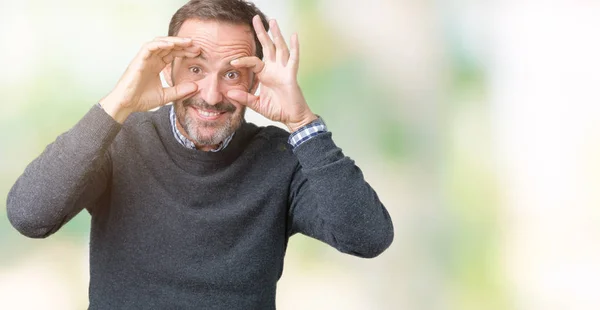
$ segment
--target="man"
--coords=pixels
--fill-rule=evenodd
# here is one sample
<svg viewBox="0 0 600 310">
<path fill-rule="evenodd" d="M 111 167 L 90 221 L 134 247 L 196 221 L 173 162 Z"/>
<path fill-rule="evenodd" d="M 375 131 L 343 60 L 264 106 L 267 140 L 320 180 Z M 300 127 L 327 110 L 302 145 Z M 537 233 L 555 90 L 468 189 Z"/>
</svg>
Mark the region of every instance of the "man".
<svg viewBox="0 0 600 310">
<path fill-rule="evenodd" d="M 96 105 L 70 130 L 62 135 L 28 166 L 8 194 L 7 213 L 11 224 L 24 235 L 41 239 L 52 234 L 84 208 L 91 214 L 89 309 L 275 309 L 276 283 L 281 275 L 288 238 L 298 232 L 326 242 L 340 251 L 362 257 L 374 257 L 386 249 L 393 240 L 393 227 L 388 213 L 351 159 L 336 147 L 322 120 L 310 111 L 296 79 L 299 61 L 298 36 L 293 35 L 288 47 L 275 20 L 269 21 L 253 4 L 238 0 L 195 0 L 186 4 L 175 13 L 169 27 L 169 36 L 157 38 L 143 46 L 113 90 Z M 258 127 L 243 120 L 246 105 L 269 119 L 286 124 L 291 134 L 275 127 Z M 171 87 L 163 88 L 159 78 L 161 71 Z M 260 84 L 260 94 L 254 95 Z"/>
</svg>

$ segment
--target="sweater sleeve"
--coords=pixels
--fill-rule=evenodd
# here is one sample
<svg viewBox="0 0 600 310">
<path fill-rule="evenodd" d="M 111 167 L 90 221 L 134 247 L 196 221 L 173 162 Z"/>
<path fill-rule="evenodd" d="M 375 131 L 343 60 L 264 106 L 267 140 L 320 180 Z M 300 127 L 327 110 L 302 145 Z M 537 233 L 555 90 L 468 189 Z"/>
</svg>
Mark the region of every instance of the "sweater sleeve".
<svg viewBox="0 0 600 310">
<path fill-rule="evenodd" d="M 361 257 L 370 258 L 377 256 L 390 246 L 394 235 L 392 222 L 388 212 L 379 199 L 376 193 L 364 179 L 362 172 L 349 157 L 344 156 L 341 149 L 334 144 L 330 132 L 315 136 L 293 150 L 299 161 L 299 166 L 295 173 L 291 184 L 289 217 L 290 221 L 288 234 L 292 235 L 299 232 L 327 243 L 342 252 Z"/>
<path fill-rule="evenodd" d="M 111 170 L 110 158 L 108 148 L 121 128 L 120 124 L 113 119 L 98 106 L 94 106 L 73 128 L 61 135 L 52 143 L 46 147 L 42 154 L 30 163 L 11 189 L 7 198 L 7 215 L 10 222 L 21 234 L 33 238 L 45 238 L 55 232 L 84 208 L 88 209 L 92 214 L 92 207 L 107 187 Z"/>
</svg>

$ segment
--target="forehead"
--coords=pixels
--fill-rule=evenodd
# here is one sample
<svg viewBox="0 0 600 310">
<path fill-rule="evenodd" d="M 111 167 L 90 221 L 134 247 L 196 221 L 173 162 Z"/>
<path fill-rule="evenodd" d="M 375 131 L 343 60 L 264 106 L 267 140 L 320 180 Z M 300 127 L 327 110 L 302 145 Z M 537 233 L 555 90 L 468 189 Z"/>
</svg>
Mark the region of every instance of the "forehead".
<svg viewBox="0 0 600 310">
<path fill-rule="evenodd" d="M 193 19 L 188 19 L 182 25 L 177 35 L 179 37 L 190 37 L 202 47 L 203 53 L 228 53 L 235 52 L 250 55 L 254 55 L 255 49 L 255 44 L 252 30 L 248 25 L 234 24 L 224 22 Z"/>
</svg>

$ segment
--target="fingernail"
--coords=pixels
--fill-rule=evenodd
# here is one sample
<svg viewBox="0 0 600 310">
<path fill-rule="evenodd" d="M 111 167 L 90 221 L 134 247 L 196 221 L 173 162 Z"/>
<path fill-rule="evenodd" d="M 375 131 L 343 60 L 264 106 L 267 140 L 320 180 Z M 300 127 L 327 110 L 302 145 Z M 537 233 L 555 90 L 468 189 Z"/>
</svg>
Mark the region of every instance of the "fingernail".
<svg viewBox="0 0 600 310">
<path fill-rule="evenodd" d="M 239 63 L 239 60 L 237 59 L 235 59 L 231 61 L 230 64 L 234 65 Z"/>
</svg>

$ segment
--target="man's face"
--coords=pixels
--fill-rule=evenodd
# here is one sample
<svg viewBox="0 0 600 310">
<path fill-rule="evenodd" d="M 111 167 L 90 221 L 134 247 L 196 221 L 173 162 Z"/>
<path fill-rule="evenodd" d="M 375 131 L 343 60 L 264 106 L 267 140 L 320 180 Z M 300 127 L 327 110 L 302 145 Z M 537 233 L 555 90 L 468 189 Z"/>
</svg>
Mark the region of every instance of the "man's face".
<svg viewBox="0 0 600 310">
<path fill-rule="evenodd" d="M 245 106 L 230 101 L 226 96 L 227 91 L 234 89 L 253 91 L 252 83 L 253 77 L 250 69 L 236 69 L 230 65 L 230 61 L 237 58 L 255 55 L 255 45 L 252 30 L 248 25 L 235 25 L 213 21 L 188 20 L 183 23 L 177 37 L 191 37 L 195 43 L 201 47 L 201 54 L 195 58 L 177 58 L 165 71 L 165 77 L 171 85 L 187 81 L 194 81 L 198 86 L 198 91 L 193 96 L 174 102 L 179 130 L 183 129 L 185 135 L 198 146 L 212 146 L 217 145 L 239 128 L 244 118 Z"/>
</svg>

